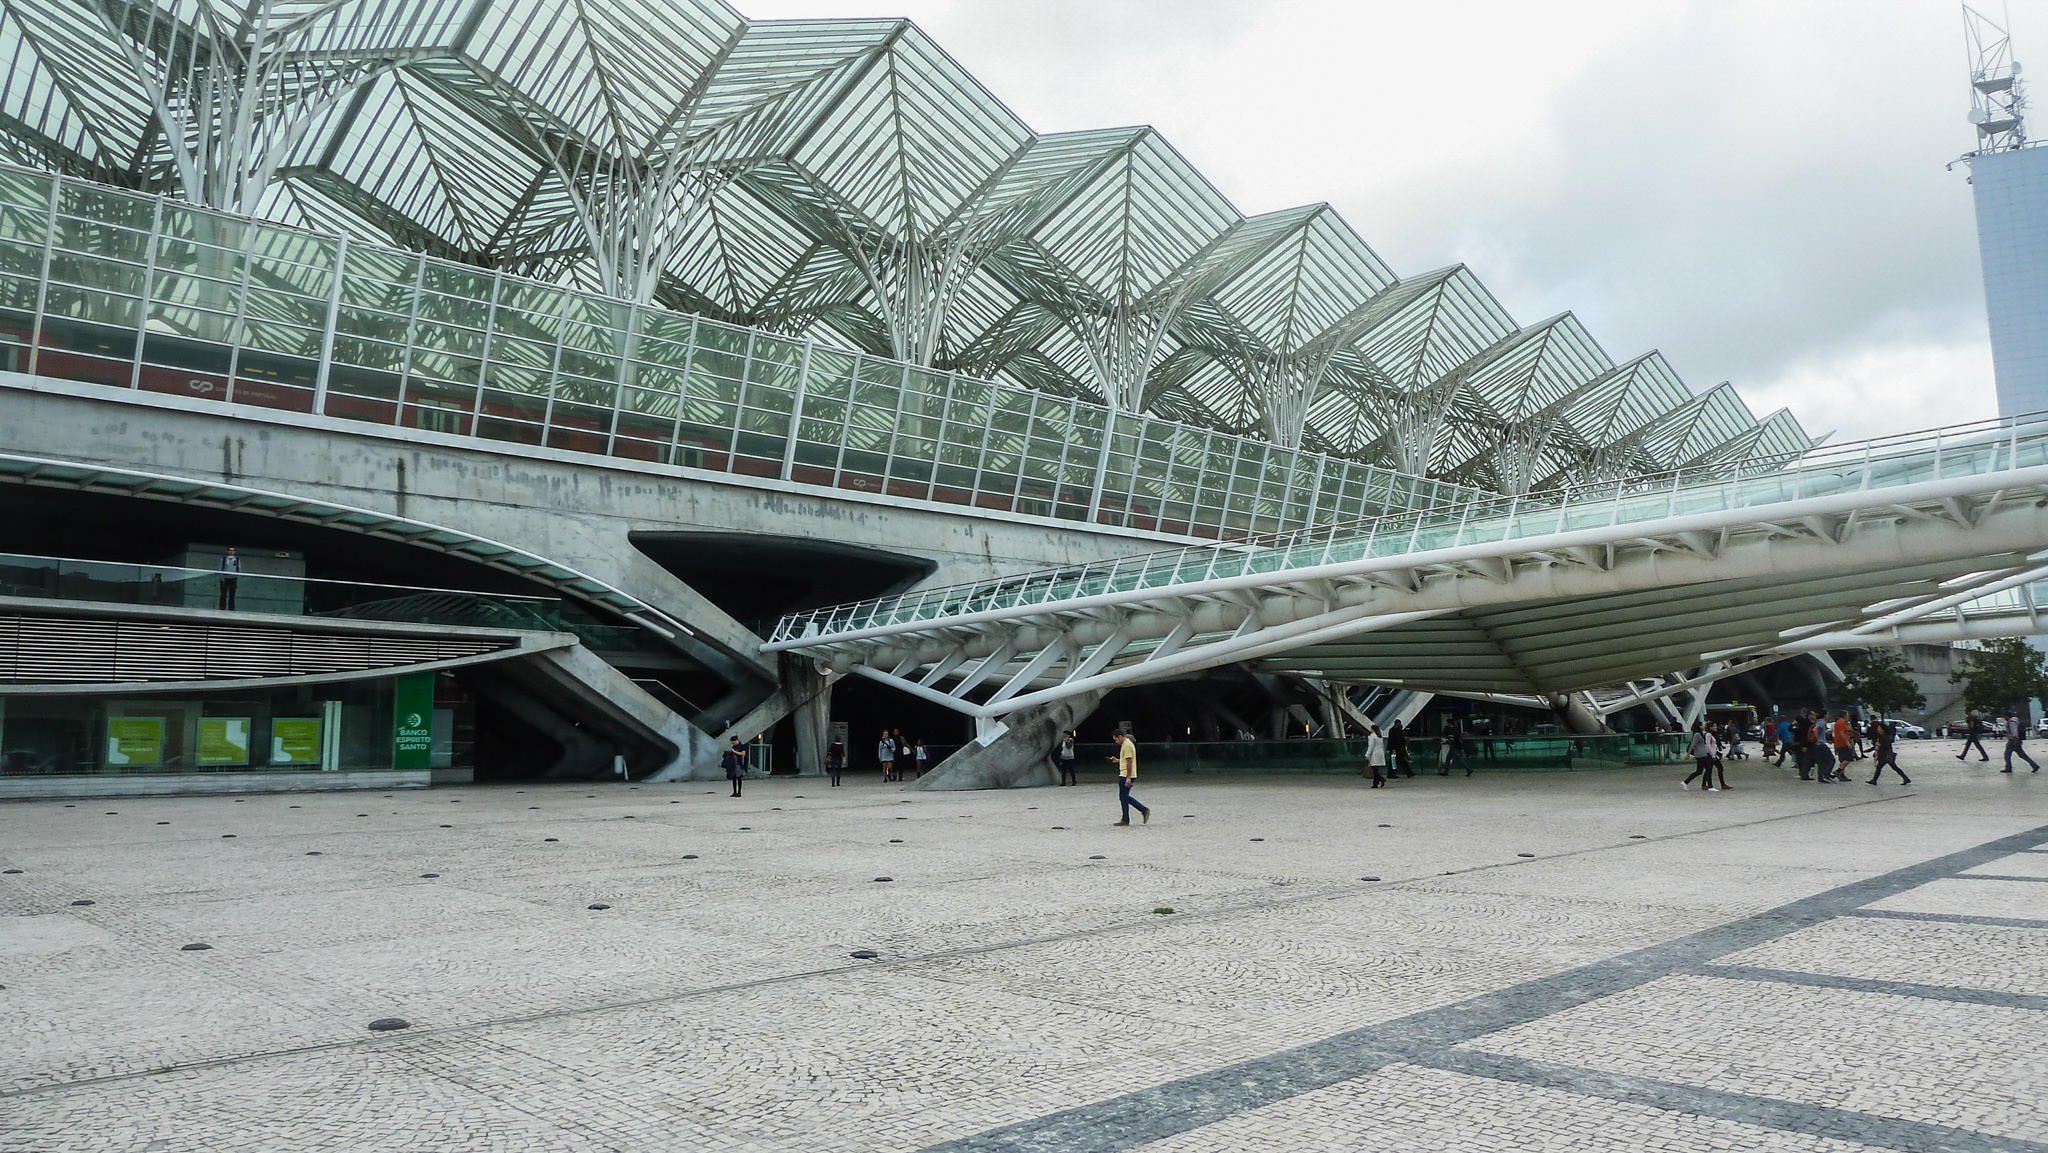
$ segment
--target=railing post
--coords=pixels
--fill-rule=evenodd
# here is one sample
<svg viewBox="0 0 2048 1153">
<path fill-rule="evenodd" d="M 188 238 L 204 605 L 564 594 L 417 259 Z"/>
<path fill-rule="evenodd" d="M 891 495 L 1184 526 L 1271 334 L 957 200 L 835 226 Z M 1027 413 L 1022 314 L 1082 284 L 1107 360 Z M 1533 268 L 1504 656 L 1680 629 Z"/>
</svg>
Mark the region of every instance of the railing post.
<svg viewBox="0 0 2048 1153">
<path fill-rule="evenodd" d="M 1243 440 L 1232 436 L 1232 454 L 1226 486 L 1218 513 L 1218 532 L 1220 540 L 1228 530 L 1228 518 L 1236 490 L 1242 453 Z M 1248 529 L 1251 522 L 1248 517 Z"/>
<path fill-rule="evenodd" d="M 1103 409 L 1105 414 L 1102 429 L 1102 438 L 1095 465 L 1086 519 L 1088 523 L 1096 523 L 1099 518 L 1104 491 L 1108 456 L 1114 436 L 1115 419 L 1119 411 L 1114 408 Z"/>
<path fill-rule="evenodd" d="M 688 336 L 687 354 L 682 369 L 682 376 L 677 385 L 676 398 L 676 411 L 672 427 L 669 465 L 678 465 L 681 455 L 681 429 L 695 360 L 700 348 L 699 337 L 700 316 L 692 314 Z"/>
<path fill-rule="evenodd" d="M 138 315 L 135 327 L 135 346 L 131 358 L 130 389 L 139 389 L 142 360 L 152 297 L 157 253 L 160 245 L 164 198 L 160 196 L 154 199 L 152 221 L 148 237 L 138 301 Z M 226 399 L 231 399 L 234 359 L 231 353 L 228 379 Z"/>
<path fill-rule="evenodd" d="M 975 445 L 975 496 L 981 496 L 981 479 L 989 466 L 989 436 L 995 436 L 995 412 L 997 405 L 994 389 L 989 389 L 989 417 L 981 426 L 981 442 Z M 1019 509 L 1015 491 L 1010 496 L 1010 513 Z M 946 408 L 952 408 L 952 400 L 949 396 L 946 400 Z M 954 385 L 958 385 L 958 375 L 954 375 Z M 992 497 L 996 489 L 986 489 Z M 944 444 L 944 436 L 940 436 L 940 444 Z M 934 468 L 934 475 L 938 475 L 938 469 Z"/>
<path fill-rule="evenodd" d="M 338 239 L 334 261 L 334 274 L 327 301 L 318 363 L 316 369 L 313 413 L 324 415 L 331 376 L 331 368 L 338 324 L 338 311 L 342 296 L 348 252 L 348 236 L 344 234 Z M 487 320 L 484 338 L 488 348 L 489 328 Z M 495 285 L 492 298 L 495 304 Z"/>
<path fill-rule="evenodd" d="M 422 254 L 417 258 L 416 273 L 412 288 L 405 338 L 401 359 L 401 368 L 396 397 L 393 425 L 402 427 L 406 394 L 410 376 L 424 282 L 424 273 L 428 258 Z M 558 341 L 556 352 L 557 364 L 559 360 L 560 346 Z"/>
<path fill-rule="evenodd" d="M 1027 418 L 1019 449 L 1017 467 L 1010 495 L 1012 502 L 1010 508 L 1012 512 L 1020 511 L 1025 476 L 1032 456 L 1037 412 L 1041 395 L 1033 390 L 1027 400 Z M 1054 507 L 1048 507 L 1048 513 L 1054 511 Z"/>
<path fill-rule="evenodd" d="M 792 409 L 786 434 L 786 441 L 780 476 L 786 482 L 792 479 L 793 469 L 806 394 L 814 341 L 806 337 L 802 347 L 798 369 L 798 376 L 792 400 Z"/>
<path fill-rule="evenodd" d="M 926 486 L 926 500 L 935 500 L 938 474 L 945 456 L 947 431 L 951 421 L 951 409 L 957 389 L 957 372 L 949 374 L 947 388 L 942 401 L 938 429 L 932 439 L 932 458 Z M 979 459 L 978 457 L 968 486 L 969 494 L 968 506 L 973 507 L 980 490 Z M 990 429 L 985 426 L 979 439 L 984 451 Z M 993 423 L 993 396 L 991 396 L 991 424 Z"/>
<path fill-rule="evenodd" d="M 614 389 L 605 443 L 605 456 L 610 457 L 615 455 L 617 432 L 622 410 L 626 403 L 624 391 L 627 380 L 635 375 L 632 370 L 634 353 L 637 349 L 637 331 L 642 310 L 639 306 L 628 304 L 625 328 L 620 335 L 621 341 L 618 353 L 619 369 L 614 378 Z"/>
<path fill-rule="evenodd" d="M 852 419 L 861 386 L 861 374 L 863 355 L 859 350 L 854 350 L 845 402 L 842 406 L 842 419 L 836 449 L 832 481 L 833 487 L 842 487 L 845 468 L 845 457 L 850 439 Z"/>
<path fill-rule="evenodd" d="M 884 455 L 881 495 L 888 495 L 890 482 L 896 476 L 897 446 L 903 422 L 908 389 L 908 377 L 912 367 L 905 361 L 900 368 L 896 403 Z"/>
<path fill-rule="evenodd" d="M 1191 535 L 1195 526 L 1201 522 L 1202 502 L 1215 434 L 1213 430 L 1200 429 L 1203 440 L 1202 451 L 1198 454 L 1195 477 L 1190 500 L 1189 527 Z M 1221 527 L 1219 522 L 1219 536 L 1221 536 Z"/>
<path fill-rule="evenodd" d="M 756 330 L 748 329 L 745 352 L 743 354 L 740 377 L 735 386 L 733 420 L 729 432 L 727 450 L 728 472 L 737 472 L 737 459 L 740 447 L 740 433 L 745 421 L 746 402 L 755 360 Z"/>
<path fill-rule="evenodd" d="M 43 326 L 47 310 L 48 288 L 52 272 L 54 252 L 59 232 L 58 211 L 64 178 L 52 175 L 46 217 L 47 231 L 41 259 L 41 265 L 27 368 L 30 375 L 37 374 L 41 350 Z"/>
<path fill-rule="evenodd" d="M 1304 527 L 1311 527 L 1315 524 L 1328 460 L 1327 455 L 1318 453 L 1316 459 L 1316 469 L 1302 523 Z"/>
<path fill-rule="evenodd" d="M 240 356 L 246 342 L 247 303 L 250 293 L 254 259 L 253 248 L 259 225 L 254 218 L 244 219 L 243 238 L 240 247 L 240 256 L 243 264 L 235 302 L 226 402 L 232 403 L 239 369 Z"/>
</svg>

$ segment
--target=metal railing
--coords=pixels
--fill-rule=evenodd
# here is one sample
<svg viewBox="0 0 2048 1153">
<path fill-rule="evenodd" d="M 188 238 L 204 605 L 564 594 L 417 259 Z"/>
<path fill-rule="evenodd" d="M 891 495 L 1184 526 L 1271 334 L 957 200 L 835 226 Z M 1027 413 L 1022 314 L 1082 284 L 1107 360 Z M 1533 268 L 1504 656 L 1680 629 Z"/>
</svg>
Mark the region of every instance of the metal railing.
<svg viewBox="0 0 2048 1153">
<path fill-rule="evenodd" d="M 0 596 L 90 603 L 219 610 L 228 607 L 240 612 L 467 626 L 522 631 L 577 631 L 578 622 L 566 616 L 558 598 L 349 581 L 244 571 L 235 576 L 231 601 L 223 592 L 224 576 L 218 570 L 166 565 L 148 565 L 19 554 L 0 554 Z"/>
<path fill-rule="evenodd" d="M 999 511 L 1210 538 L 1350 522 L 1371 514 L 1487 498 L 1492 493 L 1257 440 L 622 301 L 478 268 L 20 168 L 0 166 L 0 368 L 189 399 L 362 421 L 401 428 Z"/>
<path fill-rule="evenodd" d="M 1197 545 L 988 581 L 933 588 L 792 614 L 779 621 L 770 645 L 800 647 L 803 639 L 1060 602 L 1450 549 L 1772 505 L 1859 490 L 1892 488 L 1939 479 L 1977 476 L 2048 463 L 2048 414 L 2031 414 L 1814 448 L 1781 460 L 1744 465 L 1732 475 L 1726 465 L 1700 466 L 1519 496 L 1476 500 L 1415 512 L 1391 513 L 1355 523 L 1263 535 L 1239 541 Z"/>
</svg>

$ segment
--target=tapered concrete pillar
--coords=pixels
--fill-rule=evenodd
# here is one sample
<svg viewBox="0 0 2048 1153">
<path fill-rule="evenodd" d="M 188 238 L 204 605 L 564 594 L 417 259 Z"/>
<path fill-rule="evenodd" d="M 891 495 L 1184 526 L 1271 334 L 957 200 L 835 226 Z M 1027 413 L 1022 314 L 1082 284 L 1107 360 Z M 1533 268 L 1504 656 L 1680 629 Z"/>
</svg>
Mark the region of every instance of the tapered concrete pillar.
<svg viewBox="0 0 2048 1153">
<path fill-rule="evenodd" d="M 820 674 L 815 663 L 808 658 L 786 653 L 782 659 L 783 691 L 795 698 L 791 719 L 794 732 L 798 775 L 821 775 L 824 770 L 825 753 L 830 741 L 830 700 L 837 678 Z"/>
<path fill-rule="evenodd" d="M 1550 694 L 1547 700 L 1566 732 L 1576 735 L 1600 735 L 1610 731 L 1604 720 L 1590 709 L 1579 694 Z"/>
<path fill-rule="evenodd" d="M 1023 710 L 1004 718 L 1007 728 L 986 745 L 973 741 L 944 760 L 936 768 L 907 786 L 915 791 L 953 791 L 1053 785 L 1058 778 L 1051 756 L 1061 733 L 1074 728 L 1100 706 L 1104 693 L 1091 692 L 1036 708 Z"/>
</svg>

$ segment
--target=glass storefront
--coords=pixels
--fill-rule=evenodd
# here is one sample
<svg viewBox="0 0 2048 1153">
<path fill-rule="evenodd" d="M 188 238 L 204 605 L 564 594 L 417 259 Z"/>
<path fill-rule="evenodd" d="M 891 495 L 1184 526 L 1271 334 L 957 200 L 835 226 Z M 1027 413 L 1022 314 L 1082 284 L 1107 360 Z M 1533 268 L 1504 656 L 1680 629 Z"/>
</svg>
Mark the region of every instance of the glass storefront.
<svg viewBox="0 0 2048 1153">
<path fill-rule="evenodd" d="M 0 777 L 203 773 L 382 771 L 394 768 L 394 678 L 211 694 L 95 696 L 33 695 L 0 697 Z M 460 738 L 471 730 L 469 697 L 446 675 L 432 678 L 432 749 L 427 766 L 436 770 L 473 768 L 471 742 Z"/>
</svg>

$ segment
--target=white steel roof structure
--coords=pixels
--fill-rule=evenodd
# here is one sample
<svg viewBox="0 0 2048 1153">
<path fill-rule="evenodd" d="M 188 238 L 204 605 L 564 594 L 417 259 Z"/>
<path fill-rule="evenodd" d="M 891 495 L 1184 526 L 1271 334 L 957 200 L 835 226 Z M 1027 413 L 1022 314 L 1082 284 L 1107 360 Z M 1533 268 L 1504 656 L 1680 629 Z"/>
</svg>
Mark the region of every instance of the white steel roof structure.
<svg viewBox="0 0 2048 1153">
<path fill-rule="evenodd" d="M 1704 665 L 1724 670 L 1816 649 L 2027 632 L 2039 626 L 2031 589 L 2048 575 L 2048 416 L 2037 415 L 1816 449 L 1786 467 L 1734 477 L 1715 467 L 1387 516 L 1356 524 L 1215 543 L 791 614 L 780 621 L 767 650 L 803 653 L 832 671 L 858 673 L 983 720 L 1090 691 L 1168 680 L 1235 662 L 1327 681 L 1554 697 Z"/>
<path fill-rule="evenodd" d="M 903 21 L 752 21 L 711 0 L 0 0 L 0 153 L 25 163 L 513 272 L 936 367 L 1508 493 L 1671 468 L 1785 457 L 1813 443 L 1787 412 L 1758 421 L 1726 385 L 1696 396 L 1655 352 L 1617 365 L 1570 313 L 1525 328 L 1463 266 L 1400 277 L 1326 204 L 1244 216 L 1150 128 L 1036 134 L 914 25 Z"/>
</svg>

